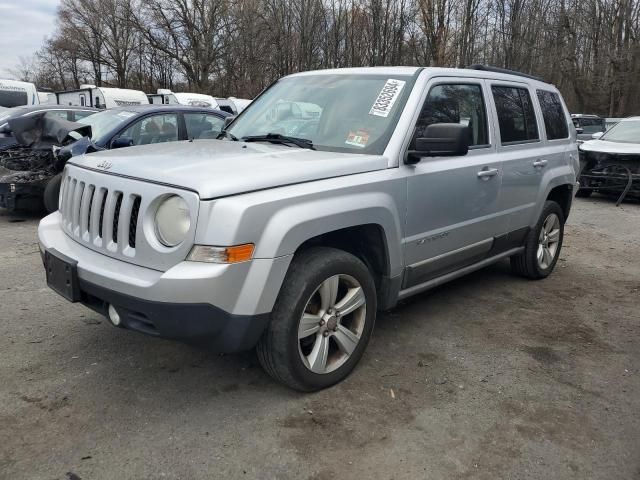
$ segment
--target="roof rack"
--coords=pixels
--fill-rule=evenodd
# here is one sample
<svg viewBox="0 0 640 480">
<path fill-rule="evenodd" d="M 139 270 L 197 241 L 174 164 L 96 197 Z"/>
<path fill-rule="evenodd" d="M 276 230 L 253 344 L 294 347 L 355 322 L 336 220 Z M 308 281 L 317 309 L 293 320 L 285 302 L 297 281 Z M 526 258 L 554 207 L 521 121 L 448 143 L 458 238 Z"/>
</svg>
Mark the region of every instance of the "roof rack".
<svg viewBox="0 0 640 480">
<path fill-rule="evenodd" d="M 543 82 L 545 81 L 540 77 L 516 71 L 507 69 L 480 64 L 473 64 L 466 67 L 468 69 L 479 70 L 506 74 L 519 76 L 528 78 Z"/>
</svg>

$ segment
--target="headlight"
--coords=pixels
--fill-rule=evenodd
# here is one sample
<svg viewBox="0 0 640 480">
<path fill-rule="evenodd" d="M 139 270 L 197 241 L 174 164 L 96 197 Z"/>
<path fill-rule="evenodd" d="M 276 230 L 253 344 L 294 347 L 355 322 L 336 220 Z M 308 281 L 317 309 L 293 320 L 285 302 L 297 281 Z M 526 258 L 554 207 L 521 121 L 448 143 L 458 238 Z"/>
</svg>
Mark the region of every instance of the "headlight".
<svg viewBox="0 0 640 480">
<path fill-rule="evenodd" d="M 167 247 L 173 247 L 184 241 L 191 226 L 191 218 L 189 208 L 185 201 L 177 195 L 173 195 L 164 200 L 157 209 L 155 216 L 156 233 L 160 242 Z"/>
</svg>

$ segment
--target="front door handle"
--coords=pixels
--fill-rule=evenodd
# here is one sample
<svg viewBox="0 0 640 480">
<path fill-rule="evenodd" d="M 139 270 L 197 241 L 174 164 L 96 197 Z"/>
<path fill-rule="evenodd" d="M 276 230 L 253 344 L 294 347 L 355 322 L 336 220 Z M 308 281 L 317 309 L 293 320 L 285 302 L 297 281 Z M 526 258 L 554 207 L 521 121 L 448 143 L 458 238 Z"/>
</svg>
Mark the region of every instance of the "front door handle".
<svg viewBox="0 0 640 480">
<path fill-rule="evenodd" d="M 539 159 L 533 162 L 533 166 L 537 168 L 538 167 L 544 167 L 547 165 L 548 161 L 543 159 Z"/>
<path fill-rule="evenodd" d="M 485 168 L 477 173 L 478 178 L 480 178 L 486 180 L 497 175 L 499 170 L 494 168 L 490 169 L 486 167 Z"/>
</svg>

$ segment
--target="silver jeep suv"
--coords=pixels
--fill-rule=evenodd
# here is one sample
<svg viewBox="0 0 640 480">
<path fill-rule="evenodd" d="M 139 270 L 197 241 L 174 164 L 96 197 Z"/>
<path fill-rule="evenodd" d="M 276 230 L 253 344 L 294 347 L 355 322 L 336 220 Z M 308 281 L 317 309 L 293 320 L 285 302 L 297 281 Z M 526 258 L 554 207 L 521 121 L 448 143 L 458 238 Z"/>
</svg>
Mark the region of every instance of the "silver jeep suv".
<svg viewBox="0 0 640 480">
<path fill-rule="evenodd" d="M 562 247 L 564 225 L 576 190 L 577 156 L 575 130 L 558 89 L 533 77 L 478 65 L 468 69 L 402 67 L 362 68 L 299 73 L 279 80 L 263 93 L 215 140 L 197 140 L 113 150 L 71 159 L 66 168 L 60 196 L 60 209 L 40 222 L 39 239 L 49 286 L 72 302 L 79 302 L 107 316 L 116 326 L 152 335 L 199 343 L 224 353 L 254 348 L 269 375 L 293 388 L 308 391 L 324 388 L 345 378 L 360 360 L 372 332 L 377 311 L 392 308 L 398 301 L 508 257 L 516 273 L 537 280 L 552 272 Z"/>
</svg>

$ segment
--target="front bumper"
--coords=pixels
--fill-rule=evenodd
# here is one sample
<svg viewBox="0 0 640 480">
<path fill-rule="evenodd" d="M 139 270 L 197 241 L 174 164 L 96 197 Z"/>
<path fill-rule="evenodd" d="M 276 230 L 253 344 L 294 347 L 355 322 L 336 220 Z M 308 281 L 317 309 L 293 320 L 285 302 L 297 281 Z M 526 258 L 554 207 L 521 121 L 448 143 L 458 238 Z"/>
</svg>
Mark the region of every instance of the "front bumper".
<svg viewBox="0 0 640 480">
<path fill-rule="evenodd" d="M 139 299 L 80 280 L 80 303 L 101 314 L 108 317 L 108 308 L 111 304 L 118 314 L 121 322 L 121 327 L 154 336 L 182 341 L 203 346 L 216 352 L 231 353 L 250 349 L 257 343 L 269 320 L 269 313 L 253 315 L 233 315 L 208 303 L 185 303 L 159 302 Z"/>
<path fill-rule="evenodd" d="M 44 187 L 40 184 L 16 183 L 0 183 L 0 208 L 14 210 L 21 207 L 21 201 L 27 198 L 34 199 L 41 199 L 44 192 Z"/>
<path fill-rule="evenodd" d="M 41 220 L 38 232 L 41 251 L 52 249 L 77 262 L 77 272 L 80 291 L 79 302 L 94 310 L 106 315 L 109 304 L 113 305 L 120 316 L 124 327 L 147 334 L 205 345 L 217 351 L 230 352 L 251 348 L 257 341 L 265 327 L 291 258 L 287 256 L 274 259 L 259 259 L 231 265 L 201 263 L 184 261 L 163 272 L 121 261 L 84 247 L 66 235 L 60 226 L 60 215 L 57 211 Z"/>
</svg>

